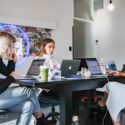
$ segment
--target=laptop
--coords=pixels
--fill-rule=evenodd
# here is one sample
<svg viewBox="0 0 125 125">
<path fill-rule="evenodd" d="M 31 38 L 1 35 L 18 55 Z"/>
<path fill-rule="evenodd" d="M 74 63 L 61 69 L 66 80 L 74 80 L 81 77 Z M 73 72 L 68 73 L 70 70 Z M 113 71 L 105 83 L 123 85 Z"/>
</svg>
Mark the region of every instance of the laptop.
<svg viewBox="0 0 125 125">
<path fill-rule="evenodd" d="M 68 77 L 66 78 L 70 77 L 68 78 L 74 78 L 78 76 L 76 75 L 78 71 L 80 64 L 81 61 L 79 60 L 62 60 L 61 69 L 61 76 L 64 77 Z"/>
<path fill-rule="evenodd" d="M 15 66 L 15 70 L 17 74 L 20 76 L 23 76 L 26 75 L 30 67 L 32 62 L 33 62 L 34 58 L 33 56 L 28 56 L 28 57 L 21 57 L 22 60 L 24 60 L 25 59 L 25 61 L 22 64 L 18 65 L 19 64 L 18 61 Z M 25 58 L 26 58 L 26 59 Z"/>
<path fill-rule="evenodd" d="M 99 64 L 96 58 L 88 58 L 84 59 L 84 60 L 86 64 L 86 69 L 87 67 L 90 72 L 92 77 L 93 76 L 104 76 L 106 75 L 102 74 L 102 72 L 100 68 Z"/>
<path fill-rule="evenodd" d="M 23 75 L 19 78 L 20 80 L 23 79 L 21 80 L 26 79 L 31 79 L 29 78 L 33 79 L 31 78 L 35 79 L 38 79 L 39 78 L 39 74 L 40 72 L 39 67 L 44 64 L 45 60 L 43 59 L 35 59 L 37 60 L 33 60 L 26 74 L 27 75 Z"/>
</svg>

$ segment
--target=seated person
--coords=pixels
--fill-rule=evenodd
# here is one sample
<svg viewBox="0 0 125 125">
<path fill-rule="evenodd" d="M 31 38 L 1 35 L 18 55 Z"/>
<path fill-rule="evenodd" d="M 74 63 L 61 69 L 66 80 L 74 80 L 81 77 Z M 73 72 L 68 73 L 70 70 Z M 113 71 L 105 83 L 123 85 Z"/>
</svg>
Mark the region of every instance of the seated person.
<svg viewBox="0 0 125 125">
<path fill-rule="evenodd" d="M 45 59 L 45 61 L 44 65 L 48 66 L 50 68 L 48 69 L 58 68 L 59 70 L 60 66 L 59 63 L 53 58 L 53 54 L 55 47 L 55 41 L 53 39 L 49 38 L 45 38 L 42 42 L 41 40 L 41 44 L 38 45 L 41 45 L 37 48 L 39 48 L 39 51 L 36 53 L 35 58 L 36 59 Z M 46 95 L 47 96 L 56 96 L 56 98 L 58 98 L 58 94 L 54 92 L 51 90 L 44 89 L 39 96 L 39 98 L 43 98 L 41 97 Z"/>
<path fill-rule="evenodd" d="M 124 96 L 125 92 L 125 84 L 119 83 L 121 82 L 117 82 L 113 81 L 115 82 L 109 82 L 104 86 L 105 90 L 104 96 L 103 99 L 98 102 L 100 106 L 104 106 L 106 103 L 106 105 L 108 109 L 110 114 L 113 121 L 113 125 L 121 125 L 120 122 L 120 112 L 124 107 L 125 109 L 125 99 L 121 97 Z M 121 77 L 125 77 L 125 72 L 115 71 L 109 71 L 109 74 L 115 76 Z"/>
<path fill-rule="evenodd" d="M 6 109 L 17 112 L 20 112 L 20 116 L 18 118 L 16 122 L 16 125 L 29 125 L 31 118 L 32 114 L 33 114 L 37 121 L 37 125 L 52 125 L 44 116 L 42 112 L 41 114 L 41 109 L 39 103 L 38 98 L 36 95 L 36 94 L 38 90 L 37 88 L 30 88 L 23 86 L 18 86 L 8 87 L 12 84 L 10 83 L 14 83 L 18 76 L 16 72 L 15 71 L 15 63 L 17 59 L 16 56 L 14 48 L 15 48 L 16 38 L 12 35 L 6 32 L 0 32 L 0 73 L 6 77 L 5 79 L 1 79 L 0 84 L 0 109 Z"/>
</svg>

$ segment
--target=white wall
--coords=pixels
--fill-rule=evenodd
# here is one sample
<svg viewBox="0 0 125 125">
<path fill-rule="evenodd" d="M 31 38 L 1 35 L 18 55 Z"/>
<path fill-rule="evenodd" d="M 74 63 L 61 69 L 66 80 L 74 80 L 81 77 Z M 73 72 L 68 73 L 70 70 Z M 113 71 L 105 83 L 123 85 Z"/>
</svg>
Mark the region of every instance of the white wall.
<svg viewBox="0 0 125 125">
<path fill-rule="evenodd" d="M 115 10 L 113 12 L 109 12 L 107 9 L 107 0 L 104 0 L 105 5 L 103 10 L 98 11 L 96 17 L 95 23 L 96 31 L 96 35 L 95 39 L 99 40 L 99 41 L 98 45 L 95 45 L 95 52 L 97 57 L 103 57 L 106 63 L 107 62 L 111 60 L 114 60 L 116 63 L 119 69 L 121 69 L 122 65 L 125 64 L 125 16 L 124 11 L 125 13 L 125 9 L 124 4 L 125 6 L 125 0 L 113 0 L 114 6 L 115 6 Z"/>
<path fill-rule="evenodd" d="M 55 58 L 60 61 L 64 58 L 72 58 L 72 52 L 69 52 L 68 49 L 69 46 L 72 46 L 72 34 L 73 16 L 73 0 L 0 0 L 0 15 L 13 18 L 16 19 L 16 18 L 21 19 L 41 21 L 53 23 L 53 22 L 56 23 L 56 28 L 57 29 L 53 30 L 52 37 L 56 42 Z M 3 19 L 0 18 L 0 23 L 2 22 Z M 16 21 L 15 19 L 14 24 Z M 8 22 L 9 24 L 9 19 Z M 11 22 L 12 24 L 12 19 Z M 18 22 L 17 23 L 18 25 Z"/>
</svg>

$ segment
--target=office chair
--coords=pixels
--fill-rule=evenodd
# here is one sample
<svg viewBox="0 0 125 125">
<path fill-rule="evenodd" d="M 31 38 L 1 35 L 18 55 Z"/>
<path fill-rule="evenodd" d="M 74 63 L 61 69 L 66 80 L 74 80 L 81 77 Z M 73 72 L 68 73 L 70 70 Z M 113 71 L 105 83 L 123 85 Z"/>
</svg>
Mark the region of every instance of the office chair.
<svg viewBox="0 0 125 125">
<path fill-rule="evenodd" d="M 60 121 L 60 114 L 59 113 L 55 111 L 55 106 L 59 104 L 59 102 L 58 95 L 56 93 L 58 92 L 53 91 L 45 92 L 44 90 L 40 93 L 39 98 L 40 106 L 44 108 L 51 106 L 51 112 L 47 114 L 46 118 L 49 119 L 51 119 L 53 123 L 56 123 L 58 119 L 59 123 Z"/>
</svg>

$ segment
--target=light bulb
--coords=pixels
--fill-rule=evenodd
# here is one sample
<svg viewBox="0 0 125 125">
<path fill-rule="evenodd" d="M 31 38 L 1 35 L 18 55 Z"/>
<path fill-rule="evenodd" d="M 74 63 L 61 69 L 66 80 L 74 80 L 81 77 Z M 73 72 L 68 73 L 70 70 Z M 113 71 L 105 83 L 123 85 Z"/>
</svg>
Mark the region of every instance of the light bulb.
<svg viewBox="0 0 125 125">
<path fill-rule="evenodd" d="M 113 11 L 114 9 L 114 5 L 112 4 L 112 0 L 109 1 L 108 9 L 109 11 Z"/>
<path fill-rule="evenodd" d="M 114 5 L 113 4 L 109 4 L 108 6 L 108 10 L 111 11 L 115 10 L 114 9 Z"/>
</svg>

